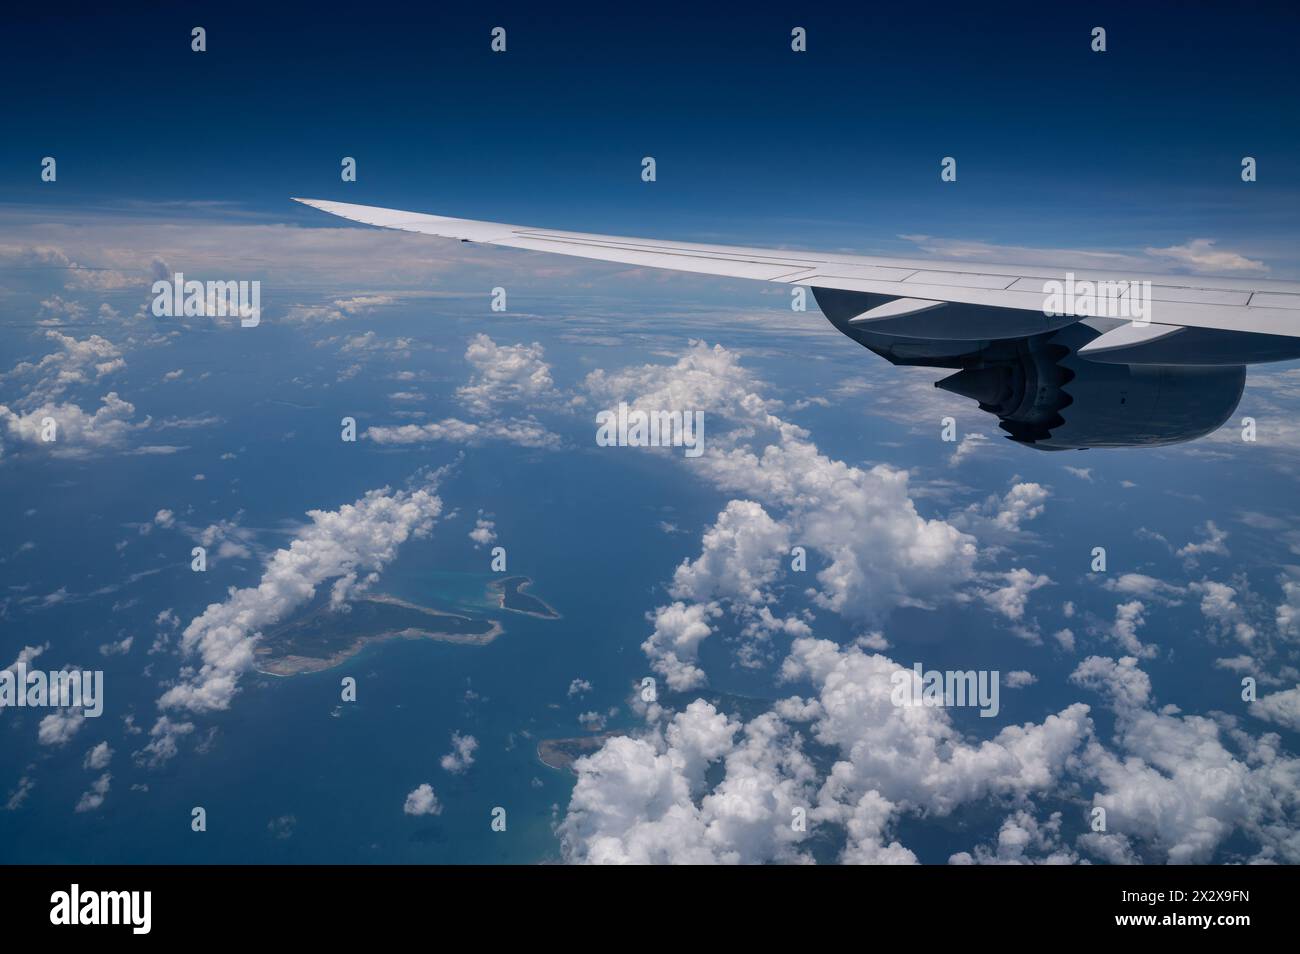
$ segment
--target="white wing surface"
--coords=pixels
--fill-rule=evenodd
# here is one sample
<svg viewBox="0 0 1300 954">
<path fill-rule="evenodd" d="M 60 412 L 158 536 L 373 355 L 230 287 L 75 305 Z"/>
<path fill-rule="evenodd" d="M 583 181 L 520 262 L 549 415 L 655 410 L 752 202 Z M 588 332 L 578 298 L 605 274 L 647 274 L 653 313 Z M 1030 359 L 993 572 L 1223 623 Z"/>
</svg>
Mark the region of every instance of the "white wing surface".
<svg viewBox="0 0 1300 954">
<path fill-rule="evenodd" d="M 1047 282 L 1066 282 L 1068 272 L 1075 282 L 1150 282 L 1150 321 L 1158 325 L 1294 337 L 1300 337 L 1300 283 L 1252 279 L 1109 272 L 1093 269 L 928 261 L 756 248 L 581 233 L 458 218 L 300 197 L 297 201 L 351 221 L 456 240 L 647 267 L 861 293 L 876 307 L 886 299 L 906 300 L 904 308 L 894 308 L 890 315 L 928 312 L 934 305 L 947 303 L 1024 312 L 1043 312 Z"/>
</svg>

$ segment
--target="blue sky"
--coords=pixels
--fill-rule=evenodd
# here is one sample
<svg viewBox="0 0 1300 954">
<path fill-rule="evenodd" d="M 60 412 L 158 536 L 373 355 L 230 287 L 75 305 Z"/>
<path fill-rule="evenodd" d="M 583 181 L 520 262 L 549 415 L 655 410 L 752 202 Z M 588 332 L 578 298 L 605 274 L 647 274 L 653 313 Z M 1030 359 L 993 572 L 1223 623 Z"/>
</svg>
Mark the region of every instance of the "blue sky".
<svg viewBox="0 0 1300 954">
<path fill-rule="evenodd" d="M 1293 12 L 1252 4 L 1219 11 L 1203 5 L 1156 3 L 1136 5 L 899 5 L 898 9 L 845 12 L 813 5 L 760 5 L 741 16 L 684 6 L 557 16 L 529 8 L 394 10 L 217 5 L 198 13 L 151 9 L 77 17 L 25 14 L 0 43 L 0 70 L 12 91 L 0 168 L 0 201 L 86 207 L 181 203 L 309 225 L 321 224 L 317 214 L 287 205 L 288 195 L 305 195 L 584 230 L 811 247 L 915 251 L 901 236 L 929 235 L 931 251 L 955 241 L 1043 249 L 1172 247 L 1205 237 L 1287 277 L 1295 266 L 1288 239 L 1298 223 Z M 38 162 L 46 154 L 60 160 L 56 186 L 38 182 Z M 789 30 L 796 24 L 809 29 L 809 52 L 789 52 Z M 1238 166 L 1246 154 L 1259 160 L 1260 181 L 1243 185 Z M 495 24 L 508 29 L 508 53 L 491 54 L 488 33 Z M 359 160 L 358 182 L 339 182 L 339 160 L 347 154 Z M 658 160 L 658 182 L 639 181 L 640 159 L 649 154 Z M 939 160 L 957 157 L 958 183 L 939 182 Z M 207 27 L 208 53 L 190 52 L 189 29 Z M 1107 28 L 1107 53 L 1090 51 L 1092 27 Z"/>
</svg>

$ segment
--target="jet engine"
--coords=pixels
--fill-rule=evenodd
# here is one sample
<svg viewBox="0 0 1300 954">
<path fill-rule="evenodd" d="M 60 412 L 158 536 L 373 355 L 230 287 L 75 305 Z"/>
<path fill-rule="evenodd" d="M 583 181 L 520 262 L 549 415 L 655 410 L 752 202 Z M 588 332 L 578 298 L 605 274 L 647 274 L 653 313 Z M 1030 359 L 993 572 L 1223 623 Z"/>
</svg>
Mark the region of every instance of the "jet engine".
<svg viewBox="0 0 1300 954">
<path fill-rule="evenodd" d="M 1080 356 L 1078 350 L 1120 322 L 1084 321 L 1027 336 L 964 340 L 911 337 L 868 329 L 869 323 L 853 323 L 862 307 L 817 289 L 817 301 L 837 329 L 895 365 L 953 368 L 954 373 L 936 382 L 935 387 L 975 400 L 983 411 L 996 415 L 1010 440 L 1044 450 L 1166 445 L 1197 439 L 1219 428 L 1235 411 L 1245 386 L 1245 365 L 1209 366 L 1104 363 Z M 986 321 L 981 331 L 997 330 Z"/>
</svg>

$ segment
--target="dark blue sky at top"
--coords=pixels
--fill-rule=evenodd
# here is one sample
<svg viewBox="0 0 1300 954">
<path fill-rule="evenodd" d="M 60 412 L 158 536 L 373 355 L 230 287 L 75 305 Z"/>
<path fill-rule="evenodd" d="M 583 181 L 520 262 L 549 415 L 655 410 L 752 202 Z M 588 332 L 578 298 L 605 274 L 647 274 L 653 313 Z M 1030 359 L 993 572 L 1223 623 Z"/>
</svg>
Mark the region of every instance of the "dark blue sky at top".
<svg viewBox="0 0 1300 954">
<path fill-rule="evenodd" d="M 265 4 L 150 5 L 81 15 L 20 11 L 0 36 L 0 73 L 7 91 L 0 163 L 0 202 L 128 211 L 138 203 L 219 202 L 284 221 L 318 226 L 324 218 L 286 200 L 303 195 L 574 229 L 853 249 L 917 233 L 1035 246 L 1139 247 L 1211 237 L 1249 252 L 1252 241 L 1284 242 L 1300 223 L 1298 13 L 1282 4 L 760 4 L 713 11 L 703 5 L 633 4 L 619 8 L 430 4 L 411 10 L 371 3 L 293 7 Z M 1259 159 L 1260 182 L 1245 187 L 1238 176 L 1243 154 Z M 57 189 L 37 181 L 44 154 L 59 160 Z M 795 24 L 809 29 L 809 53 L 791 54 L 788 35 Z M 656 156 L 660 181 L 649 187 L 638 178 L 642 155 Z M 347 154 L 359 160 L 359 182 L 341 184 L 338 161 Z M 939 160 L 958 157 L 958 183 L 940 183 Z M 190 52 L 189 30 L 207 27 L 208 53 Z M 489 51 L 489 30 L 507 28 L 509 52 Z M 1090 51 L 1090 30 L 1107 28 L 1109 52 Z"/>
</svg>

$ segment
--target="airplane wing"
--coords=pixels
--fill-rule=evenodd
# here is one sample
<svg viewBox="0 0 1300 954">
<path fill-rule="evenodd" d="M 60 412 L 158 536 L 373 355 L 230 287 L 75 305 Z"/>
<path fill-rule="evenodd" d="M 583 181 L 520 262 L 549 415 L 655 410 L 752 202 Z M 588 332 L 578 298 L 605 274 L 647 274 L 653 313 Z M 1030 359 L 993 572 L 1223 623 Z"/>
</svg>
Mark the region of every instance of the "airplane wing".
<svg viewBox="0 0 1300 954">
<path fill-rule="evenodd" d="M 1081 352 L 1100 360 L 1134 360 L 1134 356 L 1171 350 L 1170 340 L 1186 329 L 1206 329 L 1212 334 L 1182 335 L 1178 347 L 1215 350 L 1223 332 L 1300 339 L 1300 282 L 1176 275 L 1120 273 L 1096 270 L 903 259 L 756 248 L 592 234 L 456 218 L 301 197 L 294 200 L 351 221 L 463 241 L 647 267 L 651 267 L 814 288 L 825 312 L 828 302 L 841 311 L 840 321 L 877 333 L 953 339 L 1020 336 L 1050 330 L 1080 320 L 1076 314 L 1054 322 L 1044 315 L 1045 288 L 1049 282 L 1101 282 L 1150 282 L 1150 327 L 1125 325 L 1103 335 Z"/>
</svg>

